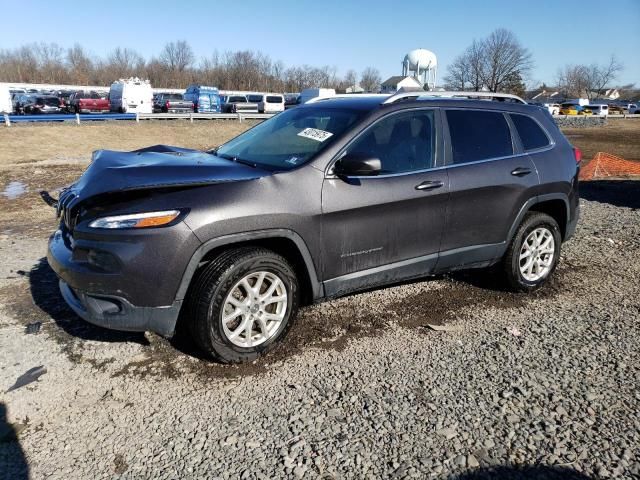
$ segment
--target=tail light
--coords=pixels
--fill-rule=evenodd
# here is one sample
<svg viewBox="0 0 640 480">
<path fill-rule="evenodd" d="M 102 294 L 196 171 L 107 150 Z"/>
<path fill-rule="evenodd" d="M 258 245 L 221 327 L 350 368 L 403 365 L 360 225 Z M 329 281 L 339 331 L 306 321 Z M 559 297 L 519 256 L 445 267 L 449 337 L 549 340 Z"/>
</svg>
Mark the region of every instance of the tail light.
<svg viewBox="0 0 640 480">
<path fill-rule="evenodd" d="M 170 102 L 168 101 L 166 101 L 166 108 L 169 109 L 170 107 Z"/>
<path fill-rule="evenodd" d="M 194 102 L 193 105 L 193 109 L 194 113 L 197 113 L 198 111 L 198 106 L 197 102 Z"/>
<path fill-rule="evenodd" d="M 574 155 L 576 163 L 580 163 L 582 160 L 582 152 L 579 148 L 575 147 L 573 147 Z"/>
</svg>

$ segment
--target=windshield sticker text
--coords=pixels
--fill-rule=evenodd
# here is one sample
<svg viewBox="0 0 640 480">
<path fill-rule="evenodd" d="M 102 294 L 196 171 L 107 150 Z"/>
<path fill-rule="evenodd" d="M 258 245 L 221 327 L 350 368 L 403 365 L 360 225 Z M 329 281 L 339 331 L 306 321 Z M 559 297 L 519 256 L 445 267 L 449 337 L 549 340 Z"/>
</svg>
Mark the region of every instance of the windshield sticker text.
<svg viewBox="0 0 640 480">
<path fill-rule="evenodd" d="M 323 142 L 329 138 L 334 134 L 330 132 L 308 127 L 310 128 L 306 128 L 297 134 L 299 136 L 311 139 L 319 142 Z"/>
</svg>

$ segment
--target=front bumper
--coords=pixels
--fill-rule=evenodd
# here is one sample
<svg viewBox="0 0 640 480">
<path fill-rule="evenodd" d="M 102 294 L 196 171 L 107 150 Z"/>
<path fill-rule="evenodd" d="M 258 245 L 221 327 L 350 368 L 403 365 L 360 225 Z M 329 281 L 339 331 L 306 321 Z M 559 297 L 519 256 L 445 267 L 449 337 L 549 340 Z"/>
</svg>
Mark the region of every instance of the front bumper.
<svg viewBox="0 0 640 480">
<path fill-rule="evenodd" d="M 76 314 L 88 322 L 101 327 L 117 330 L 130 331 L 152 331 L 161 335 L 169 337 L 173 335 L 182 302 L 181 300 L 177 301 L 172 305 L 167 307 L 138 307 L 131 304 L 125 299 L 117 296 L 96 296 L 73 289 L 64 280 L 60 280 L 59 285 L 61 293 L 65 301 Z"/>
<path fill-rule="evenodd" d="M 74 240 L 63 227 L 50 237 L 47 256 L 48 262 L 60 280 L 60 288 L 63 298 L 80 317 L 91 323 L 107 328 L 130 331 L 152 331 L 167 337 L 173 334 L 183 299 L 177 297 L 177 291 L 190 256 L 200 243 L 186 226 L 182 223 L 159 231 L 131 232 L 127 235 L 110 232 L 92 236 L 78 232 Z"/>
</svg>

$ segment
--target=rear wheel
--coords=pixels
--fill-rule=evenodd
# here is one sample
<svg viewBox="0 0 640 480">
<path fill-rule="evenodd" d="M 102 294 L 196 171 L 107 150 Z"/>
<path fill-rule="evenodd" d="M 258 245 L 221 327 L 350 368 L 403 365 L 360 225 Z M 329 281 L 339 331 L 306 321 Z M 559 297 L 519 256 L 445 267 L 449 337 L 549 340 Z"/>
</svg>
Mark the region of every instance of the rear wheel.
<svg viewBox="0 0 640 480">
<path fill-rule="evenodd" d="M 525 216 L 512 241 L 503 260 L 503 269 L 506 281 L 511 289 L 518 291 L 533 291 L 539 288 L 546 282 L 557 266 L 559 259 L 562 239 L 559 227 L 556 221 L 546 213 L 532 212 Z"/>
<path fill-rule="evenodd" d="M 187 300 L 189 328 L 194 339 L 200 348 L 223 363 L 237 363 L 253 360 L 270 349 L 287 334 L 293 324 L 298 306 L 298 282 L 292 266 L 282 257 L 269 250 L 256 247 L 244 247 L 224 252 L 200 271 L 194 281 Z"/>
</svg>

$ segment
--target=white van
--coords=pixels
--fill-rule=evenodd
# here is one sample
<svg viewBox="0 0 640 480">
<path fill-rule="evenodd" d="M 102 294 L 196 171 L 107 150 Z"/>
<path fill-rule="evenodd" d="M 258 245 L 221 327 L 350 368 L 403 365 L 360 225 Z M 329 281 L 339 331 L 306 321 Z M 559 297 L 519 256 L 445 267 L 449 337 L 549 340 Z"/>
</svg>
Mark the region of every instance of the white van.
<svg viewBox="0 0 640 480">
<path fill-rule="evenodd" d="M 276 113 L 284 111 L 285 107 L 285 100 L 283 95 L 277 94 L 263 94 L 260 102 L 258 102 L 258 109 L 259 113 Z"/>
<path fill-rule="evenodd" d="M 303 104 L 314 98 L 324 98 L 331 97 L 336 95 L 335 89 L 325 88 L 310 88 L 302 90 L 296 104 Z"/>
<path fill-rule="evenodd" d="M 0 113 L 12 113 L 13 109 L 11 95 L 8 87 L 0 84 Z"/>
<path fill-rule="evenodd" d="M 594 116 L 604 117 L 608 117 L 609 110 L 608 105 L 600 104 L 595 104 L 593 105 L 588 105 L 584 107 L 588 109 L 592 112 Z"/>
<path fill-rule="evenodd" d="M 153 109 L 153 92 L 149 80 L 142 80 L 134 77 L 127 79 L 121 79 L 112 83 L 109 93 L 110 107 L 110 111 L 122 113 L 152 113 Z"/>
</svg>

